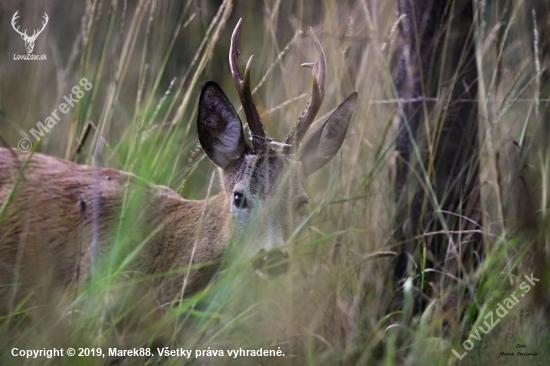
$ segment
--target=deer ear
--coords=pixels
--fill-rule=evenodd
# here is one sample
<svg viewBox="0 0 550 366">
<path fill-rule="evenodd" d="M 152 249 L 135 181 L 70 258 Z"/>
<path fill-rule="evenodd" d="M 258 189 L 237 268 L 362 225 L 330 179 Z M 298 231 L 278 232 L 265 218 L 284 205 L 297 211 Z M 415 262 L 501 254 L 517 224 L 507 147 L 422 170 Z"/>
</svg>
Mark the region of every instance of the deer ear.
<svg viewBox="0 0 550 366">
<path fill-rule="evenodd" d="M 230 163 L 243 158 L 246 149 L 246 145 L 243 132 L 242 124 L 236 111 L 220 87 L 214 81 L 208 81 L 200 94 L 197 123 L 198 133 L 200 143 L 207 156 L 220 168 L 225 169 Z"/>
<path fill-rule="evenodd" d="M 308 176 L 321 168 L 331 160 L 336 154 L 340 148 L 344 140 L 355 105 L 357 96 L 357 92 L 353 92 L 334 110 L 326 116 L 322 118 L 311 126 L 304 137 L 298 152 L 298 156 L 303 165 L 306 176 Z"/>
</svg>

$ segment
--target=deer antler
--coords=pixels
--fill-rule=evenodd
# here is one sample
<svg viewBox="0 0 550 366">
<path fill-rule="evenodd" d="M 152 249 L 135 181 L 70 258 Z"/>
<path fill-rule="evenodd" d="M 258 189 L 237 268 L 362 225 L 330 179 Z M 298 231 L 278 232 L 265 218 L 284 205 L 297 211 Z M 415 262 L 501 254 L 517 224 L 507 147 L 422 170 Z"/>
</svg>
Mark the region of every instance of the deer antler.
<svg viewBox="0 0 550 366">
<path fill-rule="evenodd" d="M 288 154 L 292 148 L 295 152 L 301 141 L 314 119 L 321 106 L 324 97 L 326 74 L 326 60 L 324 51 L 320 42 L 314 33 L 312 28 L 310 26 L 310 32 L 312 36 L 320 58 L 314 63 L 305 63 L 300 66 L 313 69 L 313 77 L 312 94 L 310 99 L 307 104 L 305 109 L 300 116 L 292 131 L 286 138 L 285 143 L 284 152 Z"/>
<path fill-rule="evenodd" d="M 43 17 L 45 18 L 45 22 L 42 22 L 43 26 L 41 30 L 37 32 L 36 34 L 37 30 L 34 30 L 33 35 L 29 38 L 35 38 L 39 36 L 45 28 L 49 20 L 49 18 L 47 14 L 45 12 L 45 15 Z"/>
<path fill-rule="evenodd" d="M 242 77 L 237 64 L 237 57 L 240 53 L 237 49 L 237 45 L 242 17 L 238 22 L 232 34 L 229 57 L 230 68 L 248 123 L 251 133 L 251 137 L 254 151 L 260 151 L 264 149 L 266 144 L 266 135 L 257 110 L 251 97 L 250 82 L 250 67 L 252 56 L 249 59 L 245 68 L 244 79 Z"/>
<path fill-rule="evenodd" d="M 34 30 L 32 36 L 28 36 L 26 32 L 27 30 L 26 28 L 24 32 L 19 31 L 19 26 L 16 27 L 16 21 L 19 16 L 18 11 L 13 15 L 11 24 L 14 30 L 19 34 L 25 39 L 28 40 L 26 39 L 32 40 L 37 38 L 42 32 L 45 28 L 49 20 L 49 16 L 45 13 L 44 17 L 46 22 L 42 22 L 43 26 L 41 30 L 40 31 Z"/>
<path fill-rule="evenodd" d="M 26 34 L 26 30 L 23 32 L 19 31 L 19 26 L 16 27 L 16 21 L 19 16 L 18 15 L 18 11 L 15 11 L 17 12 L 13 15 L 11 23 L 12 27 L 16 32 L 22 36 L 27 36 Z"/>
</svg>

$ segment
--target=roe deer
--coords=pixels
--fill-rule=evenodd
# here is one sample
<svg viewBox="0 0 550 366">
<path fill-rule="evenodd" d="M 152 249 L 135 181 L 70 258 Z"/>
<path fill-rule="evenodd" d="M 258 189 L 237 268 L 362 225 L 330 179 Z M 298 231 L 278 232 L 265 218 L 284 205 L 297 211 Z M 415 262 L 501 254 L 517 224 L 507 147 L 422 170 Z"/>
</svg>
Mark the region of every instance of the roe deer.
<svg viewBox="0 0 550 366">
<path fill-rule="evenodd" d="M 36 286 L 40 279 L 50 278 L 49 287 L 74 283 L 93 274 L 96 256 L 100 264 L 106 252 L 115 250 L 118 222 L 128 195 L 137 195 L 139 203 L 131 225 L 140 238 L 133 247 L 144 246 L 132 260 L 132 268 L 139 273 L 156 275 L 180 269 L 176 274 L 167 275 L 159 287 L 159 296 L 164 302 L 189 294 L 205 286 L 214 274 L 232 236 L 243 234 L 238 243 L 238 250 L 251 259 L 255 269 L 263 276 L 274 276 L 286 272 L 288 255 L 284 244 L 303 218 L 308 199 L 303 187 L 304 179 L 330 161 L 341 147 L 354 109 L 357 93 L 353 92 L 336 109 L 310 127 L 320 107 L 324 94 L 326 74 L 325 56 L 319 40 L 311 33 L 319 54 L 318 62 L 302 65 L 313 68 L 313 84 L 311 100 L 283 144 L 272 144 L 266 134 L 251 96 L 249 60 L 243 78 L 237 65 L 237 44 L 241 19 L 232 34 L 229 59 L 232 73 L 251 133 L 252 147 L 247 143 L 238 114 L 216 82 L 207 82 L 200 95 L 197 122 L 199 140 L 204 152 L 219 169 L 223 188 L 219 194 L 201 201 L 186 200 L 167 187 L 150 184 L 129 173 L 107 168 L 95 168 L 36 153 L 31 156 L 6 149 L 0 149 L 0 287 L 12 295 L 29 286 Z M 189 266 L 202 263 L 212 264 L 188 270 Z M 244 230 L 252 221 L 254 230 Z"/>
</svg>

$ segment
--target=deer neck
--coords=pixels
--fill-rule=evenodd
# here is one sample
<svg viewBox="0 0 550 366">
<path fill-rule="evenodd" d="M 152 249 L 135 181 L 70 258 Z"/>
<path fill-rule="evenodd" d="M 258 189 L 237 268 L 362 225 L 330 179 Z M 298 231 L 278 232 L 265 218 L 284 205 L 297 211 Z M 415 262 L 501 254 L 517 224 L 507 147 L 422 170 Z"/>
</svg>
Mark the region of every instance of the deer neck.
<svg viewBox="0 0 550 366">
<path fill-rule="evenodd" d="M 165 252 L 167 257 L 163 259 L 163 267 L 168 267 L 186 265 L 203 261 L 214 261 L 220 259 L 227 246 L 231 231 L 232 219 L 227 194 L 223 191 L 205 200 L 192 201 L 181 198 L 164 200 L 164 204 L 157 208 L 164 213 L 164 218 L 160 224 L 165 228 L 156 239 L 156 244 L 167 249 L 158 252 Z"/>
</svg>

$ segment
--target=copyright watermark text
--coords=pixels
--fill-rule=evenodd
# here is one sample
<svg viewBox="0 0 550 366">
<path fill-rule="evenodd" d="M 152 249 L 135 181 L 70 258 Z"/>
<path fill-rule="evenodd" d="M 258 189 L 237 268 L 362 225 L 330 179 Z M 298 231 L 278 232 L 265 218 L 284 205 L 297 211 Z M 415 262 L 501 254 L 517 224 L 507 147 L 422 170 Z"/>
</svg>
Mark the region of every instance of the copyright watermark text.
<svg viewBox="0 0 550 366">
<path fill-rule="evenodd" d="M 57 113 L 66 114 L 84 97 L 85 93 L 84 91 L 90 91 L 94 85 L 85 78 L 83 78 L 79 81 L 79 85 L 72 87 L 70 97 L 64 96 L 64 102 L 59 104 L 58 108 L 54 109 L 48 117 L 43 121 L 45 122 L 38 121 L 35 128 L 30 129 L 29 133 L 34 138 L 35 142 L 39 142 L 45 135 L 48 132 L 60 121 L 60 115 Z M 28 138 L 22 138 L 18 144 L 18 148 L 23 152 L 28 152 L 32 147 L 32 141 Z"/>
<path fill-rule="evenodd" d="M 197 349 L 171 348 L 167 347 L 154 349 L 150 348 L 135 348 L 131 349 L 109 348 L 108 349 L 83 347 L 85 348 L 73 348 L 59 349 L 55 348 L 51 349 L 27 349 L 11 348 L 11 356 L 37 359 L 35 358 L 44 358 L 63 357 L 67 356 L 74 357 L 97 357 L 101 358 L 110 357 L 175 357 L 189 359 L 207 357 L 227 357 L 235 359 L 242 357 L 284 357 L 285 355 L 280 348 L 274 349 L 259 348 L 259 349 L 212 349 L 209 347 L 206 349 Z"/>
<path fill-rule="evenodd" d="M 485 321 L 482 323 L 485 325 L 479 325 L 475 330 L 470 333 L 470 338 L 479 342 L 481 342 L 481 338 L 484 334 L 488 334 L 508 313 L 514 306 L 518 304 L 520 300 L 515 294 L 519 291 L 514 291 L 512 294 L 500 302 L 498 304 L 495 312 L 491 311 L 484 316 Z M 534 277 L 532 272 L 530 276 L 524 275 L 526 281 L 522 282 L 519 286 L 520 291 L 518 295 L 523 298 L 540 279 Z M 474 342 L 470 339 L 467 339 L 462 343 L 465 350 L 461 355 L 455 349 L 451 349 L 452 353 L 460 360 L 462 360 L 474 346 Z"/>
</svg>

